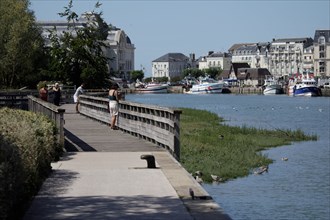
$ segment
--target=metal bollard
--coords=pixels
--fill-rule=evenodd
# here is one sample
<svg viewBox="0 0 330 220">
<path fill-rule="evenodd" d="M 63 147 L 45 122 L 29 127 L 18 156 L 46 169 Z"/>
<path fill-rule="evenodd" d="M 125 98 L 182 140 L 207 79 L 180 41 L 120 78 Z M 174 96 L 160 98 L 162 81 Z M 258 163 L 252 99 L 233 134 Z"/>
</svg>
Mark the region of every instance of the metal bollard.
<svg viewBox="0 0 330 220">
<path fill-rule="evenodd" d="M 144 159 L 147 161 L 147 167 L 150 168 L 156 168 L 155 159 L 153 155 L 140 155 L 142 156 L 139 158 Z"/>
</svg>

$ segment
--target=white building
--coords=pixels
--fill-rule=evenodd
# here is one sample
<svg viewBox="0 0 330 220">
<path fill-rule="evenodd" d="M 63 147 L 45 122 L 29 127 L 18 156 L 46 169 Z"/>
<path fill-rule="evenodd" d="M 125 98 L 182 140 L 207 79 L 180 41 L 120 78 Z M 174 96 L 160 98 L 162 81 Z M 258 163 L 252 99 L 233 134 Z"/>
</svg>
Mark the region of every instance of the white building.
<svg viewBox="0 0 330 220">
<path fill-rule="evenodd" d="M 110 73 L 115 72 L 119 73 L 118 77 L 125 79 L 130 79 L 130 72 L 134 70 L 134 59 L 135 59 L 134 55 L 135 49 L 134 44 L 132 44 L 130 38 L 126 35 L 124 31 L 116 28 L 113 28 L 109 33 L 106 43 L 109 47 L 105 52 L 106 56 L 111 59 L 108 62 Z"/>
<path fill-rule="evenodd" d="M 209 51 L 208 55 L 203 57 L 199 58 L 198 67 L 200 70 L 212 68 L 221 68 L 222 70 L 227 69 L 229 69 L 231 64 L 231 58 L 230 54 L 226 53 L 218 52 Z"/>
<path fill-rule="evenodd" d="M 302 62 L 304 63 L 302 65 L 303 71 L 302 73 L 306 74 L 307 73 L 314 73 L 314 46 L 312 45 L 313 46 L 306 47 L 303 52 Z"/>
<path fill-rule="evenodd" d="M 315 32 L 313 45 L 314 47 L 314 75 L 323 78 L 329 78 L 330 76 L 330 30 L 316 30 Z"/>
<path fill-rule="evenodd" d="M 108 34 L 107 40 L 105 42 L 108 47 L 104 49 L 104 55 L 109 58 L 108 63 L 109 74 L 112 73 L 116 73 L 116 76 L 121 78 L 128 79 L 130 72 L 134 70 L 134 56 L 135 48 L 133 43 L 132 45 L 130 38 L 126 35 L 124 31 L 120 29 L 112 26 Z M 72 27 L 69 27 L 67 21 L 37 21 L 38 25 L 42 27 L 43 30 L 42 35 L 45 40 L 46 45 L 50 46 L 50 30 L 54 30 L 55 27 L 57 36 L 63 36 L 65 32 L 70 31 L 74 36 L 75 32 Z M 82 28 L 88 25 L 95 25 L 95 19 L 87 13 L 83 14 L 75 24 L 76 29 Z"/>
<path fill-rule="evenodd" d="M 183 70 L 189 67 L 190 60 L 189 57 L 188 57 L 181 53 L 169 53 L 164 55 L 153 61 L 152 62 L 152 77 L 168 77 L 170 81 L 171 77 L 180 77 Z"/>
<path fill-rule="evenodd" d="M 252 68 L 269 68 L 269 53 L 270 43 L 266 42 L 267 43 L 255 43 L 237 44 L 233 45 L 229 50 L 232 55 L 232 63 L 246 63 Z"/>
<path fill-rule="evenodd" d="M 290 38 L 286 39 L 274 39 L 271 43 L 270 51 L 269 70 L 271 73 L 277 77 L 289 76 L 295 74 L 299 74 L 303 73 L 304 68 L 303 61 L 303 54 L 305 49 L 311 46 L 313 42 L 312 38 Z"/>
</svg>

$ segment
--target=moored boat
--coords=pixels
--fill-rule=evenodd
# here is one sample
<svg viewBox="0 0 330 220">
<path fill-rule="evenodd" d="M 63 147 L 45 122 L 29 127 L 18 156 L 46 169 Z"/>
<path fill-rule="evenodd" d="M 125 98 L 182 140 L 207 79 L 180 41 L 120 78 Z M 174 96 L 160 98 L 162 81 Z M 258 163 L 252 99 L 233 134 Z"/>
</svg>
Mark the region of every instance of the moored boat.
<svg viewBox="0 0 330 220">
<path fill-rule="evenodd" d="M 298 79 L 291 80 L 291 82 L 289 85 L 289 95 L 298 96 L 306 96 L 310 97 L 317 96 L 322 96 L 320 88 L 317 85 L 317 83 L 314 78 L 310 78 L 309 76 L 307 77 L 301 77 Z"/>
<path fill-rule="evenodd" d="M 135 92 L 138 93 L 167 93 L 168 91 L 168 86 L 167 84 L 163 84 L 151 83 L 149 84 L 141 85 L 135 88 Z"/>
<path fill-rule="evenodd" d="M 217 81 L 213 79 L 208 77 L 203 77 L 205 78 L 199 78 L 198 83 L 194 84 L 187 93 L 194 94 L 206 94 L 221 93 L 222 91 L 223 85 L 224 83 L 220 81 Z"/>
<path fill-rule="evenodd" d="M 265 80 L 263 94 L 266 95 L 272 95 L 279 94 L 283 94 L 284 92 L 282 85 L 276 80 L 273 78 L 268 78 L 266 79 Z"/>
<path fill-rule="evenodd" d="M 321 96 L 321 94 L 320 90 L 317 86 L 316 81 L 313 79 L 304 79 L 300 82 L 298 82 L 294 85 L 293 90 L 293 96 L 310 96 L 308 97 L 315 96 Z"/>
</svg>

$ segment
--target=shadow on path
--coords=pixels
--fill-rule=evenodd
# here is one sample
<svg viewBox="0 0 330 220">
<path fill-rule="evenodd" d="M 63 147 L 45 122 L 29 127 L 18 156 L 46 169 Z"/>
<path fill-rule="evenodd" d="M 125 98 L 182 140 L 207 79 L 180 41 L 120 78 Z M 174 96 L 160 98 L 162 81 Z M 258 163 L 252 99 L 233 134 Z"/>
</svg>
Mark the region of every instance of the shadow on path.
<svg viewBox="0 0 330 220">
<path fill-rule="evenodd" d="M 93 151 L 97 151 L 96 149 L 92 147 L 88 144 L 72 133 L 68 130 L 64 128 L 65 138 L 65 148 L 67 152 L 71 152 L 84 151 L 89 152 Z"/>
<path fill-rule="evenodd" d="M 43 219 L 47 220 L 58 219 L 91 219 L 95 220 L 114 219 L 132 219 L 136 220 L 141 219 L 173 219 L 178 219 L 183 220 L 192 218 L 180 203 L 178 199 L 167 197 L 155 197 L 143 195 L 131 196 L 96 196 L 74 197 L 58 197 L 55 199 L 47 194 L 35 202 L 40 203 L 34 207 L 43 207 L 43 210 L 32 210 L 25 216 L 25 220 Z"/>
</svg>

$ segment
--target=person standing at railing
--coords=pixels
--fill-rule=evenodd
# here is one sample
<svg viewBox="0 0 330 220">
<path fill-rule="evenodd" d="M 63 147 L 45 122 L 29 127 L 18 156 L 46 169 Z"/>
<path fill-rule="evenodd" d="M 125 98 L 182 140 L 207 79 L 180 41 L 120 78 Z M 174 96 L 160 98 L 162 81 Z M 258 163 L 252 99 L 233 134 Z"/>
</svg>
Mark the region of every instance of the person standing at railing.
<svg viewBox="0 0 330 220">
<path fill-rule="evenodd" d="M 81 86 L 79 86 L 75 92 L 74 97 L 73 95 L 74 101 L 75 104 L 76 102 L 76 112 L 79 113 L 79 108 L 78 110 L 79 102 L 79 95 L 83 94 L 84 92 L 83 87 L 84 89 L 84 83 L 82 83 Z"/>
<path fill-rule="evenodd" d="M 116 130 L 118 129 L 116 125 L 118 115 L 119 107 L 118 101 L 120 100 L 120 96 L 118 92 L 118 89 L 119 87 L 117 83 L 114 83 L 111 87 L 109 91 L 109 110 L 111 119 L 110 122 L 110 128 L 114 130 Z"/>
<path fill-rule="evenodd" d="M 61 90 L 58 83 L 55 83 L 55 86 L 53 88 L 54 97 L 53 102 L 55 105 L 59 106 L 61 95 Z"/>
<path fill-rule="evenodd" d="M 41 89 L 40 87 L 39 94 L 40 99 L 44 100 L 42 101 L 47 101 L 48 99 L 48 93 L 47 86 L 45 83 L 42 87 Z"/>
</svg>

